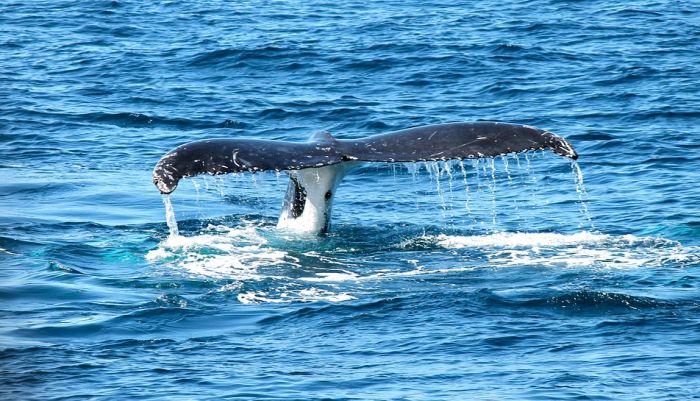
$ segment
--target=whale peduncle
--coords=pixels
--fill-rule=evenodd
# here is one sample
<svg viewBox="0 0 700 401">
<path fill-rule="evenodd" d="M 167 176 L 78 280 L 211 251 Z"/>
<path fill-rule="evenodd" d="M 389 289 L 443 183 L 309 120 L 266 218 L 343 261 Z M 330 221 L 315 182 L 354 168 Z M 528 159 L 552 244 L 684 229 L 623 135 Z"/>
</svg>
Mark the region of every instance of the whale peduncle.
<svg viewBox="0 0 700 401">
<path fill-rule="evenodd" d="M 288 171 L 290 178 L 280 216 L 277 225 L 279 229 L 291 231 L 298 233 L 326 233 L 330 228 L 333 201 L 339 184 L 346 174 L 358 164 L 354 162 L 343 163 L 316 168 L 311 168 L 300 170 Z"/>
</svg>

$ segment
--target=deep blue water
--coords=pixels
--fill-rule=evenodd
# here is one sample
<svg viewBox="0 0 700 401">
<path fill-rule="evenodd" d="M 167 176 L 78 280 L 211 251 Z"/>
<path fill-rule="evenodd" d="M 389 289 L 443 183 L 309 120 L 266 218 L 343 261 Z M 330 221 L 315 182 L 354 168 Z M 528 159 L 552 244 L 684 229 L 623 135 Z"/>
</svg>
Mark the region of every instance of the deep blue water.
<svg viewBox="0 0 700 401">
<path fill-rule="evenodd" d="M 268 1 L 255 2 L 9 1 L 0 4 L 0 394 L 1 400 L 144 399 L 435 400 L 500 399 L 686 400 L 700 397 L 700 6 L 695 1 L 556 1 L 499 2 L 397 1 L 376 2 Z M 171 198 L 183 237 L 169 239 L 162 198 L 151 182 L 151 169 L 163 153 L 182 143 L 209 137 L 248 137 L 302 141 L 318 130 L 328 130 L 340 138 L 354 138 L 423 124 L 489 119 L 530 124 L 564 135 L 579 152 L 584 187 L 577 183 L 576 165 L 547 151 L 474 162 L 369 165 L 345 178 L 336 198 L 332 233 L 322 238 L 299 238 L 274 230 L 287 179 L 272 173 L 186 179 Z"/>
</svg>

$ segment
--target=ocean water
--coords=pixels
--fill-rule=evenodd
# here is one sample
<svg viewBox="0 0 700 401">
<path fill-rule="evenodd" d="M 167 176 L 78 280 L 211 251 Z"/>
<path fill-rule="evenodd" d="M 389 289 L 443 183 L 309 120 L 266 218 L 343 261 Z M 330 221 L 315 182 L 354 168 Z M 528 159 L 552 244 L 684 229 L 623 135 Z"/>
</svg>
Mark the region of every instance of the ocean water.
<svg viewBox="0 0 700 401">
<path fill-rule="evenodd" d="M 524 2 L 380 1 L 376 2 L 270 1 L 248 2 L 8 1 L 0 7 L 0 400 L 221 400 L 544 400 L 684 400 L 700 398 L 700 7 L 694 1 L 580 1 L 536 0 Z M 181 236 L 169 236 L 163 200 L 151 181 L 152 167 L 165 152 L 184 142 L 211 137 L 244 137 L 303 141 L 316 131 L 327 130 L 340 138 L 356 138 L 424 124 L 492 119 L 534 125 L 566 137 L 581 155 L 577 165 L 546 151 L 476 161 L 367 165 L 345 178 L 336 196 L 332 231 L 324 237 L 299 237 L 274 229 L 288 178 L 282 172 L 185 179 L 170 198 Z"/>
</svg>

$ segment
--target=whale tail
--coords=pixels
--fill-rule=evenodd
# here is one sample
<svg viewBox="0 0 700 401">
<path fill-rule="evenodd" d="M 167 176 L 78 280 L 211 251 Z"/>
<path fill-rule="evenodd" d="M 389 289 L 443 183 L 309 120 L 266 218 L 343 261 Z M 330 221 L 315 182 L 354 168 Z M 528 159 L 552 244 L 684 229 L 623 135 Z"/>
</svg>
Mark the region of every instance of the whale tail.
<svg viewBox="0 0 700 401">
<path fill-rule="evenodd" d="M 351 167 L 361 162 L 405 162 L 474 159 L 531 150 L 548 149 L 561 156 L 577 159 L 578 155 L 569 142 L 553 133 L 530 126 L 493 122 L 443 124 L 418 127 L 352 140 L 337 139 L 325 131 L 315 134 L 306 143 L 253 139 L 212 139 L 196 141 L 179 146 L 162 157 L 153 170 L 153 181 L 162 194 L 168 194 L 175 190 L 180 179 L 205 173 L 214 175 L 246 171 L 288 171 L 290 179 L 278 227 L 303 232 L 325 232 L 329 229 L 332 202 L 339 183 Z"/>
</svg>

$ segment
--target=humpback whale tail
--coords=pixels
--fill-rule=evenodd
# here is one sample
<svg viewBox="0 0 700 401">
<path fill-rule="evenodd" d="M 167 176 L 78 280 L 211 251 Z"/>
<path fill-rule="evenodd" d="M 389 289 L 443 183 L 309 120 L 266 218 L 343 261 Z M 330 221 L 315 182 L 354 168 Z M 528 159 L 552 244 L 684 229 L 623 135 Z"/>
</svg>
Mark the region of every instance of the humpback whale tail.
<svg viewBox="0 0 700 401">
<path fill-rule="evenodd" d="M 472 123 L 457 123 L 423 126 L 352 140 L 337 139 L 326 132 L 315 133 L 306 143 L 253 139 L 213 139 L 196 141 L 179 146 L 162 157 L 153 170 L 153 181 L 162 194 L 168 194 L 175 190 L 180 179 L 205 173 L 213 175 L 247 171 L 288 171 L 290 178 L 278 227 L 301 232 L 325 232 L 329 229 L 333 198 L 339 183 L 352 166 L 362 162 L 406 162 L 474 159 L 530 150 L 549 149 L 561 156 L 577 159 L 578 155 L 566 140 L 550 132 L 529 126 L 494 122 L 476 122 Z"/>
</svg>

